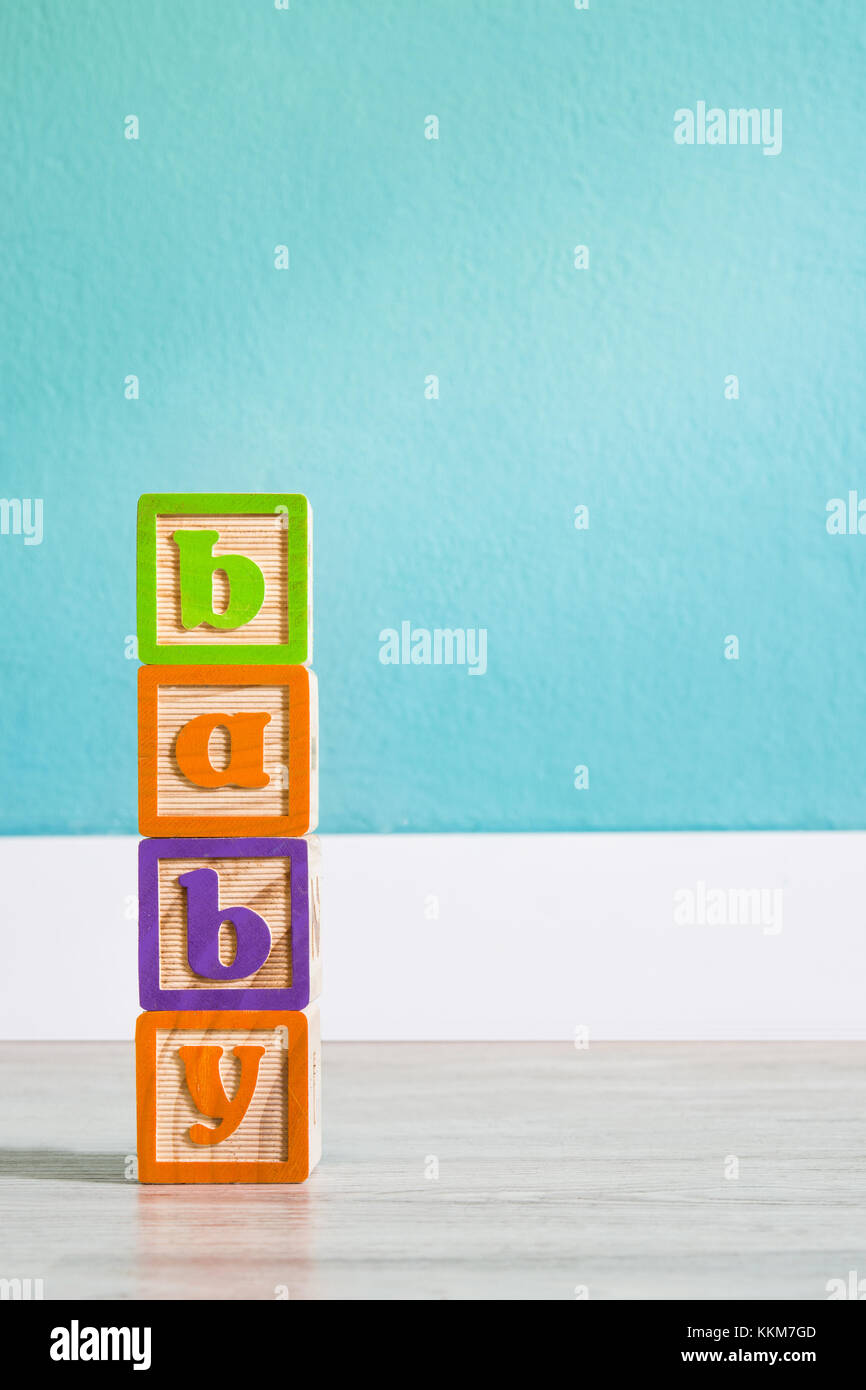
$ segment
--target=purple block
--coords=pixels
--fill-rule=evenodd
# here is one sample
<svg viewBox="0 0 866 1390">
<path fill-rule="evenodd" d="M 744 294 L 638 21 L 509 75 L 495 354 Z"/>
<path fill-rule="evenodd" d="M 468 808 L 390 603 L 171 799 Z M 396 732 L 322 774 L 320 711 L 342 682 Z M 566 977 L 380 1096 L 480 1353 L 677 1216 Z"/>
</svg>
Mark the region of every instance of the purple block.
<svg viewBox="0 0 866 1390">
<path fill-rule="evenodd" d="M 297 838 L 149 839 L 139 845 L 139 977 L 141 1006 L 146 1010 L 303 1010 L 321 991 L 321 970 L 319 900 L 319 847 L 316 837 Z M 219 955 L 222 925 L 234 928 L 235 953 L 229 961 Z"/>
</svg>

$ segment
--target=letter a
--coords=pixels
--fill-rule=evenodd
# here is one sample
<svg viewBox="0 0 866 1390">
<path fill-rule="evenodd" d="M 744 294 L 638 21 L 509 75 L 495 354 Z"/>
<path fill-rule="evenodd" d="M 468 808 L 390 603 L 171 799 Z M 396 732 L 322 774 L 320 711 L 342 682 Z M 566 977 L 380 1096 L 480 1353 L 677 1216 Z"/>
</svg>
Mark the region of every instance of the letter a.
<svg viewBox="0 0 866 1390">
<path fill-rule="evenodd" d="M 265 596 L 265 582 L 261 569 L 251 558 L 238 554 L 213 556 L 213 547 L 220 537 L 216 530 L 177 530 L 171 535 L 179 551 L 179 583 L 182 626 L 188 630 L 204 624 L 220 630 L 233 630 L 251 621 L 260 610 Z M 213 575 L 220 571 L 225 574 L 229 587 L 229 600 L 224 612 L 216 614 L 213 604 Z"/>
<path fill-rule="evenodd" d="M 263 1046 L 239 1045 L 231 1050 L 241 1063 L 241 1076 L 234 1099 L 230 1101 L 225 1091 L 219 1071 L 219 1062 L 224 1050 L 221 1045 L 182 1046 L 177 1052 L 185 1064 L 187 1085 L 197 1109 L 205 1116 L 219 1121 L 215 1129 L 199 1123 L 193 1124 L 188 1131 L 190 1140 L 195 1144 L 212 1145 L 222 1142 L 237 1130 L 249 1107 L 256 1089 L 260 1062 L 265 1050 Z"/>
<path fill-rule="evenodd" d="M 233 714 L 216 713 L 197 715 L 179 730 L 175 743 L 175 756 L 181 772 L 198 787 L 216 788 L 230 785 L 247 788 L 264 788 L 271 781 L 264 769 L 264 729 L 272 717 L 266 712 L 243 712 Z M 209 758 L 209 740 L 217 727 L 224 727 L 229 731 L 230 753 L 228 765 L 222 770 L 214 768 Z"/>
<path fill-rule="evenodd" d="M 207 979 L 227 981 L 243 979 L 257 972 L 267 959 L 271 944 L 271 935 L 267 924 L 259 914 L 244 906 L 219 908 L 219 875 L 213 868 L 202 867 L 180 875 L 178 881 L 187 891 L 187 954 L 190 967 L 198 975 Z M 237 946 L 234 961 L 229 965 L 222 964 L 219 952 L 219 936 L 222 923 L 231 923 L 236 932 Z"/>
</svg>

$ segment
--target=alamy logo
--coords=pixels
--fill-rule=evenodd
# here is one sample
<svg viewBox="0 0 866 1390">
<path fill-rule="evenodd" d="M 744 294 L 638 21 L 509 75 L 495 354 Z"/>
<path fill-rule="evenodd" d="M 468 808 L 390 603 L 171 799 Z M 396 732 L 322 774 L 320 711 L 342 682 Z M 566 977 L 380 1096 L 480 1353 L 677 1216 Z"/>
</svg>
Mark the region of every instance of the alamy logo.
<svg viewBox="0 0 866 1390">
<path fill-rule="evenodd" d="M 782 108 L 708 108 L 705 101 L 699 100 L 695 109 L 681 108 L 674 112 L 674 141 L 681 145 L 762 145 L 764 155 L 773 156 L 780 154 L 782 149 Z"/>
<path fill-rule="evenodd" d="M 859 535 L 866 534 L 866 498 L 860 498 L 856 490 L 849 490 L 846 498 L 830 498 L 826 504 L 826 532 L 832 535 Z"/>
<path fill-rule="evenodd" d="M 0 1278 L 0 1301 L 21 1301 L 40 1300 L 44 1299 L 44 1282 L 42 1278 Z"/>
<path fill-rule="evenodd" d="M 763 928 L 763 935 L 775 935 L 781 933 L 783 914 L 783 890 L 779 888 L 711 888 L 703 881 L 698 881 L 694 889 L 682 888 L 675 891 L 673 901 L 673 924 L 680 926 L 757 926 Z"/>
<path fill-rule="evenodd" d="M 43 501 L 40 497 L 35 499 L 3 498 L 0 501 L 0 535 L 24 535 L 24 545 L 40 545 L 43 539 Z"/>
<path fill-rule="evenodd" d="M 80 1326 L 77 1319 L 73 1319 L 69 1327 L 56 1326 L 51 1333 L 50 1358 L 57 1361 L 132 1361 L 134 1370 L 148 1370 L 151 1365 L 151 1327 L 110 1327 Z"/>
<path fill-rule="evenodd" d="M 866 1300 L 866 1278 L 859 1278 L 857 1270 L 849 1270 L 847 1280 L 842 1278 L 834 1278 L 827 1281 L 825 1287 L 829 1301 L 847 1300 L 862 1301 Z"/>
<path fill-rule="evenodd" d="M 379 635 L 379 662 L 384 665 L 454 665 L 467 666 L 469 675 L 484 675 L 487 669 L 487 632 L 486 628 L 472 629 L 441 629 L 413 628 L 410 621 L 403 621 L 399 629 L 383 629 Z"/>
</svg>

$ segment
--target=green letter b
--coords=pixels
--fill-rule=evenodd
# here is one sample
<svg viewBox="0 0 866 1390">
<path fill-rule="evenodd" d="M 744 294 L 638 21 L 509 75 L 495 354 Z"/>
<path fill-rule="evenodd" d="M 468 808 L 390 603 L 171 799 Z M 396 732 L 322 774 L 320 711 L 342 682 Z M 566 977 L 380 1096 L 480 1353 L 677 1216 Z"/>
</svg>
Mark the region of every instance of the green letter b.
<svg viewBox="0 0 866 1390">
<path fill-rule="evenodd" d="M 171 536 L 179 550 L 179 578 L 181 621 L 184 628 L 191 629 L 203 623 L 221 630 L 231 630 L 242 626 L 253 619 L 261 608 L 265 595 L 265 582 L 261 569 L 251 558 L 239 554 L 213 556 L 213 547 L 220 537 L 216 530 L 177 530 Z M 213 606 L 213 574 L 218 571 L 225 573 L 229 588 L 229 599 L 224 612 L 217 615 Z"/>
</svg>

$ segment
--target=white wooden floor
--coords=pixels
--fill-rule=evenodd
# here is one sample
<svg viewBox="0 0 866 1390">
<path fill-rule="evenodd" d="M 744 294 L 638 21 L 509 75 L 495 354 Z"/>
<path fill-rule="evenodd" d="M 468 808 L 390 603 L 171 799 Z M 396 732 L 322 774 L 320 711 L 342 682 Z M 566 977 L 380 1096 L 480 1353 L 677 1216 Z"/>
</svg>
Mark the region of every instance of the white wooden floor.
<svg viewBox="0 0 866 1390">
<path fill-rule="evenodd" d="M 133 1049 L 125 1044 L 0 1044 L 0 1278 L 43 1278 L 46 1298 L 484 1298 L 592 1298 L 827 1298 L 827 1280 L 866 1275 L 866 1044 L 597 1044 L 584 1051 L 557 1044 L 331 1044 L 325 1048 L 325 1159 L 304 1187 L 143 1187 L 126 1177 L 134 1149 Z"/>
</svg>

